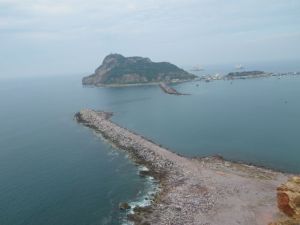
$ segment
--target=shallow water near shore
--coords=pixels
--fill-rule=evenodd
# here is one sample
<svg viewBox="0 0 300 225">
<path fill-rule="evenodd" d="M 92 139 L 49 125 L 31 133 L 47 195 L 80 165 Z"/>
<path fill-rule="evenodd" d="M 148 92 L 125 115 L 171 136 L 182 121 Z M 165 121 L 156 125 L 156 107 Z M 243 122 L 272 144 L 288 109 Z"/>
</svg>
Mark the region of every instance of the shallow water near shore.
<svg viewBox="0 0 300 225">
<path fill-rule="evenodd" d="M 179 92 L 192 94 L 187 96 L 178 96 L 166 95 L 156 86 L 141 86 L 118 88 L 83 88 L 80 83 L 81 76 L 67 76 L 63 77 L 0 80 L 0 121 L 0 224 L 11 225 L 52 225 L 121 224 L 123 215 L 119 212 L 118 203 L 124 201 L 141 201 L 149 186 L 147 179 L 138 176 L 137 168 L 122 151 L 115 150 L 105 143 L 90 130 L 76 123 L 73 119 L 73 115 L 82 108 L 92 108 L 114 112 L 113 120 L 121 125 L 141 134 L 179 153 L 189 156 L 201 156 L 219 154 L 231 160 L 240 160 L 285 171 L 300 173 L 300 100 L 300 77 L 293 77 L 227 81 L 218 81 L 209 83 L 193 82 L 173 85 Z"/>
</svg>

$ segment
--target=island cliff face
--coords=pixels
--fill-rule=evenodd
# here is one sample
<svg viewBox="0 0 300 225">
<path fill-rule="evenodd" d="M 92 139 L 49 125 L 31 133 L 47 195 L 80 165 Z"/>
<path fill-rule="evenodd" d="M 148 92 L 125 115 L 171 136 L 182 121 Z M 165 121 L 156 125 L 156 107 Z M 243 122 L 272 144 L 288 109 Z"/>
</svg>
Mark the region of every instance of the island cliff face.
<svg viewBox="0 0 300 225">
<path fill-rule="evenodd" d="M 96 69 L 94 74 L 83 78 L 82 83 L 85 85 L 93 85 L 97 86 L 108 85 L 117 85 L 134 84 L 145 83 L 168 82 L 175 82 L 194 79 L 196 78 L 196 76 L 185 71 L 170 63 L 166 62 L 152 62 L 149 58 L 137 57 L 125 57 L 119 54 L 110 54 L 104 58 L 102 65 Z"/>
</svg>

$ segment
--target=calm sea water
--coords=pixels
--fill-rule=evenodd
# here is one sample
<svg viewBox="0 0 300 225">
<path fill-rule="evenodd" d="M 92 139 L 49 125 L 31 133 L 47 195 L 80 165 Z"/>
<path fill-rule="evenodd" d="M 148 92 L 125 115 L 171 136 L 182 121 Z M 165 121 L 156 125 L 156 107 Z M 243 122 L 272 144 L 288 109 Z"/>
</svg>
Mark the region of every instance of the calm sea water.
<svg viewBox="0 0 300 225">
<path fill-rule="evenodd" d="M 73 119 L 74 113 L 84 107 L 99 108 L 108 108 L 112 101 L 104 96 L 106 90 L 88 89 L 83 89 L 80 84 L 80 77 L 66 77 L 62 78 L 25 79 L 17 80 L 1 80 L 0 87 L 0 102 L 1 106 L 0 117 L 1 124 L 0 129 L 0 225 L 83 225 L 120 224 L 124 215 L 120 214 L 118 207 L 119 202 L 132 200 L 139 202 L 149 187 L 148 182 L 137 175 L 137 168 L 127 159 L 123 153 L 115 150 L 103 142 L 88 129 L 76 123 Z"/>
<path fill-rule="evenodd" d="M 118 203 L 122 201 L 139 201 L 147 190 L 149 182 L 138 176 L 136 167 L 127 159 L 125 154 L 112 148 L 95 135 L 92 131 L 76 123 L 73 119 L 74 113 L 84 107 L 116 112 L 113 120 L 154 140 L 180 153 L 190 156 L 201 156 L 215 154 L 220 154 L 229 159 L 241 160 L 291 172 L 300 172 L 300 77 L 273 78 L 233 81 L 220 81 L 208 83 L 188 83 L 175 85 L 179 91 L 192 94 L 188 96 L 176 96 L 166 95 L 157 86 L 141 86 L 126 88 L 83 88 L 80 83 L 81 76 L 65 77 L 18 79 L 9 79 L 0 81 L 0 208 L 0 225 L 79 225 L 120 224 L 123 216 L 118 209 Z"/>
</svg>

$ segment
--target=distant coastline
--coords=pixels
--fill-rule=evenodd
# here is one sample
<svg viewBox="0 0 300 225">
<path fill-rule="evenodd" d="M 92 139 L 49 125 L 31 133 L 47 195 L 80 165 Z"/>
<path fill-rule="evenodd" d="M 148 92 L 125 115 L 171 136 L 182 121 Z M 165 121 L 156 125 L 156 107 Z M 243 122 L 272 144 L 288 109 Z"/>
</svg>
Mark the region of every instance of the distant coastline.
<svg viewBox="0 0 300 225">
<path fill-rule="evenodd" d="M 83 84 L 84 87 L 113 87 L 111 88 L 126 87 L 143 86 L 157 86 L 162 82 L 148 82 L 146 83 L 141 83 L 123 84 L 103 84 L 91 85 Z M 178 84 L 182 83 L 191 82 L 199 80 L 199 78 L 194 78 L 196 79 L 179 80 L 172 80 L 165 83 L 172 84 Z"/>
<path fill-rule="evenodd" d="M 208 82 L 220 80 L 232 81 L 233 80 L 246 80 L 251 79 L 268 78 L 275 77 L 279 79 L 290 76 L 300 77 L 300 72 L 293 72 L 277 73 L 260 71 L 262 72 L 258 74 L 252 74 L 250 73 L 254 71 L 243 71 L 249 74 L 247 76 L 243 75 L 239 75 L 239 74 L 244 72 L 231 72 L 226 75 L 223 76 L 219 74 L 211 75 L 205 75 L 198 77 L 196 77 L 192 79 L 172 80 L 163 83 L 170 84 L 177 84 L 189 82 L 200 81 Z M 121 84 L 123 83 L 115 84 L 97 84 L 95 85 L 83 84 L 84 87 L 111 87 L 115 88 L 122 87 L 146 86 L 151 86 L 158 85 L 158 86 L 163 82 L 145 82 L 143 83 L 139 83 Z"/>
<path fill-rule="evenodd" d="M 205 75 L 199 78 L 199 80 L 208 82 L 218 80 L 227 80 L 246 79 L 255 79 L 260 78 L 277 77 L 279 80 L 281 77 L 290 76 L 296 76 L 300 77 L 300 72 L 293 72 L 277 73 L 261 71 L 257 71 L 256 70 L 252 71 L 247 71 L 231 72 L 226 75 L 214 74 L 216 75 Z"/>
</svg>

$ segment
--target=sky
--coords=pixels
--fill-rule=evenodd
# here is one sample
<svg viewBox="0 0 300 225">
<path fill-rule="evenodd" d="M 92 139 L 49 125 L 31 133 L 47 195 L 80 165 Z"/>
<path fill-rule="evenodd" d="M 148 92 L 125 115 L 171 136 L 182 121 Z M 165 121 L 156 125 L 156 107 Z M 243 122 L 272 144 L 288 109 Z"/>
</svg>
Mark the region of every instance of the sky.
<svg viewBox="0 0 300 225">
<path fill-rule="evenodd" d="M 15 76 L 38 76 L 64 74 L 92 73 L 96 67 L 100 65 L 104 57 L 110 53 L 118 53 L 128 56 L 140 56 L 149 57 L 154 61 L 168 61 L 182 66 L 199 64 L 203 66 L 217 64 L 269 61 L 292 60 L 300 60 L 300 0 L 294 0 L 89 0 L 0 0 L 0 77 Z"/>
</svg>

